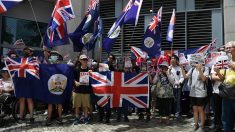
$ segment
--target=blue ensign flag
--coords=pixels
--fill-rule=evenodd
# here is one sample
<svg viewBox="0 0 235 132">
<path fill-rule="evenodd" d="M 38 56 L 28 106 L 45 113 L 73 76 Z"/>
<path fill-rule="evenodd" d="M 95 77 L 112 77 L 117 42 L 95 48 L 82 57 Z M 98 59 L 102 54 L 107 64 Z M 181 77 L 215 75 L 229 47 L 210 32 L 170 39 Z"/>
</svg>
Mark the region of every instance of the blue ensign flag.
<svg viewBox="0 0 235 132">
<path fill-rule="evenodd" d="M 92 27 L 95 22 L 95 20 L 96 22 L 99 16 L 99 0 L 90 0 L 90 1 L 87 12 L 86 17 L 87 15 L 87 19 L 84 25 L 82 30 L 86 32 L 89 32 L 90 31 L 90 27 Z"/>
<path fill-rule="evenodd" d="M 109 31 L 107 37 L 104 41 L 103 46 L 106 51 L 106 52 L 110 53 L 112 50 L 114 44 L 116 40 L 120 33 L 122 25 L 128 24 L 132 24 L 136 26 L 138 22 L 139 15 L 143 0 L 129 0 L 128 4 L 126 5 L 121 14 L 115 22 Z"/>
<path fill-rule="evenodd" d="M 162 11 L 162 7 L 161 7 L 158 12 L 152 19 L 152 20 L 147 28 L 145 33 L 144 38 L 142 45 L 142 50 L 148 53 L 148 56 L 152 58 L 160 55 L 160 49 L 162 40 L 161 37 L 161 23 Z"/>
<path fill-rule="evenodd" d="M 171 44 L 173 41 L 173 37 L 175 25 L 176 18 L 175 15 L 175 10 L 174 8 L 172 14 L 168 29 L 167 36 L 166 40 Z"/>
<path fill-rule="evenodd" d="M 58 0 L 54 8 L 53 12 L 51 16 L 50 23 L 49 21 L 47 31 L 44 37 L 44 45 L 48 47 L 52 47 L 61 45 L 65 44 L 69 44 L 68 36 L 67 31 L 66 21 L 73 19 L 75 17 L 72 6 L 71 1 L 72 0 Z"/>
</svg>

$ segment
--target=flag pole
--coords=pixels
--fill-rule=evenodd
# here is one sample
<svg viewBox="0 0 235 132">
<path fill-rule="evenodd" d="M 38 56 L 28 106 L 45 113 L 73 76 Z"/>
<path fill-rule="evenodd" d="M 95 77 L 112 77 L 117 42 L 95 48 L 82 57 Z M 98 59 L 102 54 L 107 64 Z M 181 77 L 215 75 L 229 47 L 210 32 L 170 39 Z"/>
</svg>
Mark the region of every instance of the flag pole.
<svg viewBox="0 0 235 132">
<path fill-rule="evenodd" d="M 171 47 L 171 55 L 173 55 L 173 48 L 174 44 L 172 40 Z"/>
<path fill-rule="evenodd" d="M 36 16 L 35 12 L 32 5 L 31 0 L 28 0 L 29 3 L 32 10 L 33 15 L 35 20 L 38 31 L 41 38 L 41 42 L 40 47 L 42 48 L 44 44 L 44 43 L 41 31 L 40 30 Z"/>
</svg>

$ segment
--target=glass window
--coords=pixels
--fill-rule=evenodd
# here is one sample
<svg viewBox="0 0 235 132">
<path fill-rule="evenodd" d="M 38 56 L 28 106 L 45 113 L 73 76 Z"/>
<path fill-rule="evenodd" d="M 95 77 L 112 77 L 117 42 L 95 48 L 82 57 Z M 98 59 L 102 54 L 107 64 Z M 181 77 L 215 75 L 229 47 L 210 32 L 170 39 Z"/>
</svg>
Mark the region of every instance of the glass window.
<svg viewBox="0 0 235 132">
<path fill-rule="evenodd" d="M 32 21 L 20 19 L 8 17 L 4 16 L 2 20 L 2 41 L 1 39 L 2 44 L 7 44 L 12 45 L 15 41 L 19 39 L 23 39 L 23 40 L 27 46 L 34 47 L 39 47 L 41 42 L 41 38 L 36 24 L 35 21 Z M 40 30 L 40 31 L 44 37 L 47 27 L 47 23 L 44 23 L 38 22 Z"/>
</svg>

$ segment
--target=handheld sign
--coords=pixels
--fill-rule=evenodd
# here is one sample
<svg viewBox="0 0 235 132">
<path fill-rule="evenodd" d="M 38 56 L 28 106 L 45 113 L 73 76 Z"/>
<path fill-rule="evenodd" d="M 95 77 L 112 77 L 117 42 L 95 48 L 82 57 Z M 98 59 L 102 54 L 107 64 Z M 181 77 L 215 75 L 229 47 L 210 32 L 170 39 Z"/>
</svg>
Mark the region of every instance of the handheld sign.
<svg viewBox="0 0 235 132">
<path fill-rule="evenodd" d="M 80 80 L 79 78 L 80 85 L 89 85 L 89 73 L 87 72 L 80 72 Z"/>
<path fill-rule="evenodd" d="M 193 54 L 187 55 L 189 63 L 191 64 L 189 65 L 200 64 L 205 64 L 204 54 L 202 53 L 196 53 L 198 54 Z"/>
</svg>

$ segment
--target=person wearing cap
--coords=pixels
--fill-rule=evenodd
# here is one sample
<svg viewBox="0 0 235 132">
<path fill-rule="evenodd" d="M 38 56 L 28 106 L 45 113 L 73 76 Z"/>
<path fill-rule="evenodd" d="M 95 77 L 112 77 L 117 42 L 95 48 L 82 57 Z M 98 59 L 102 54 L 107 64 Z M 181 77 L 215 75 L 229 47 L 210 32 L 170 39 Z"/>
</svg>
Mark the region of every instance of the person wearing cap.
<svg viewBox="0 0 235 132">
<path fill-rule="evenodd" d="M 201 128 L 202 129 L 204 129 L 205 121 L 206 116 L 203 108 L 206 103 L 207 92 L 207 88 L 205 84 L 206 81 L 209 76 L 209 68 L 202 65 L 203 64 L 196 63 L 194 64 L 192 64 L 192 68 L 187 72 L 187 75 L 185 72 L 182 65 L 180 65 L 183 76 L 186 79 L 188 79 L 188 86 L 192 87 L 191 88 L 190 93 L 190 101 L 193 108 L 194 124 L 194 130 L 195 132 L 198 128 L 199 130 L 199 118 L 200 116 Z"/>
<path fill-rule="evenodd" d="M 89 122 L 88 112 L 90 107 L 90 95 L 92 91 L 92 88 L 90 84 L 83 84 L 80 82 L 80 78 L 81 72 L 90 72 L 89 68 L 88 67 L 88 58 L 85 54 L 79 56 L 79 60 L 81 64 L 81 66 L 77 68 L 74 72 L 74 79 L 75 77 L 74 83 L 75 85 L 73 91 L 73 108 L 75 109 L 75 113 L 76 119 L 75 117 L 74 125 L 76 125 L 84 121 L 85 124 L 88 124 Z M 82 110 L 84 113 L 85 118 L 80 117 L 80 108 L 82 108 Z"/>
<path fill-rule="evenodd" d="M 170 117 L 171 111 L 172 101 L 174 97 L 173 92 L 173 84 L 175 83 L 174 76 L 170 73 L 168 69 L 169 65 L 168 61 L 164 60 L 160 62 L 159 61 L 158 67 L 159 65 L 159 71 L 154 77 L 152 82 L 154 85 L 153 89 L 154 87 L 156 90 L 157 100 L 159 108 L 160 121 L 158 122 L 162 123 L 162 122 L 166 124 L 170 124 Z M 162 118 L 165 117 L 164 119 Z M 152 80 L 151 78 L 150 80 Z"/>
</svg>

